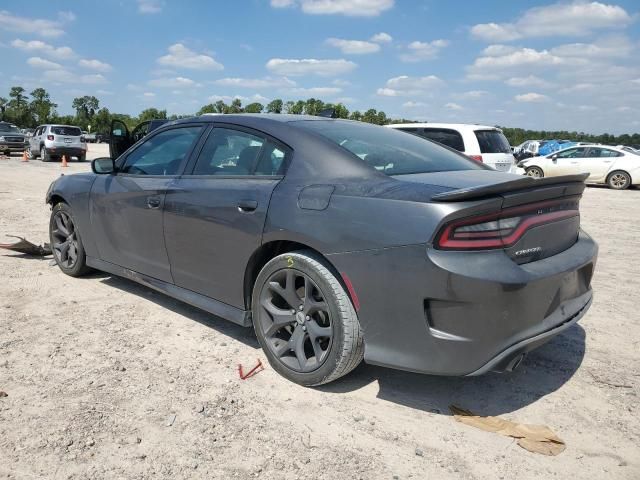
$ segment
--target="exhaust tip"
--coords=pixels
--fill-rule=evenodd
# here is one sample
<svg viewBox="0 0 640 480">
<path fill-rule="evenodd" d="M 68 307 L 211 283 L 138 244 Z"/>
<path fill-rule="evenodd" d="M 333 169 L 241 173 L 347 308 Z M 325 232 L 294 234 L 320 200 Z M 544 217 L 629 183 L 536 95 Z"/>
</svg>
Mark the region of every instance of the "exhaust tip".
<svg viewBox="0 0 640 480">
<path fill-rule="evenodd" d="M 526 355 L 526 353 L 522 353 L 514 358 L 515 359 L 511 360 L 505 369 L 505 371 L 512 372 L 516 370 L 520 365 L 524 359 Z"/>
</svg>

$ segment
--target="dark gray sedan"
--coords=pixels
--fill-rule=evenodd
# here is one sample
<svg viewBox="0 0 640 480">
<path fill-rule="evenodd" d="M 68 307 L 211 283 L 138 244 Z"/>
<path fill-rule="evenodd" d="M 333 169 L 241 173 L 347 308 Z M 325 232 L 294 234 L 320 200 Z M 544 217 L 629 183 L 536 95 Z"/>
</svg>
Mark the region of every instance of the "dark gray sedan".
<svg viewBox="0 0 640 480">
<path fill-rule="evenodd" d="M 168 123 L 143 136 L 130 134 L 124 124 L 112 127 L 112 157 L 93 160 L 93 173 L 62 176 L 50 186 L 46 200 L 52 207 L 50 235 L 56 261 L 63 272 L 78 277 L 92 268 L 134 280 L 245 327 L 253 325 L 258 339 L 273 368 L 287 378 L 302 385 L 320 385 L 345 375 L 361 362 L 438 375 L 471 375 L 515 369 L 527 352 L 579 321 L 592 302 L 591 280 L 597 253 L 596 243 L 580 229 L 579 203 L 584 187 L 584 175 L 537 179 L 497 172 L 450 149 L 403 132 L 357 122 L 292 115 L 221 115 L 199 117 Z"/>
</svg>

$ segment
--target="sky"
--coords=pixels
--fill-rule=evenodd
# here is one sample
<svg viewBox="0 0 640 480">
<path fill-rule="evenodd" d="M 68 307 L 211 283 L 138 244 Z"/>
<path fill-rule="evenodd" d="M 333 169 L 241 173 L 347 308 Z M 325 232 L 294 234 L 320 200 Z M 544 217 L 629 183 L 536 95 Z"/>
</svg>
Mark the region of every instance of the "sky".
<svg viewBox="0 0 640 480">
<path fill-rule="evenodd" d="M 151 106 L 179 114 L 194 113 L 207 103 L 239 97 L 244 103 L 319 98 L 327 102 L 342 102 L 351 110 L 379 109 L 392 117 L 434 122 L 478 123 L 544 130 L 562 130 L 618 134 L 640 132 L 640 2 L 539 1 L 335 0 L 240 0 L 232 1 L 160 0 L 32 0 L 25 2 L 0 1 L 0 96 L 7 97 L 10 86 L 21 85 L 29 92 L 38 86 L 48 89 L 61 114 L 72 113 L 72 98 L 83 95 L 94 95 L 113 112 L 135 114 Z"/>
</svg>

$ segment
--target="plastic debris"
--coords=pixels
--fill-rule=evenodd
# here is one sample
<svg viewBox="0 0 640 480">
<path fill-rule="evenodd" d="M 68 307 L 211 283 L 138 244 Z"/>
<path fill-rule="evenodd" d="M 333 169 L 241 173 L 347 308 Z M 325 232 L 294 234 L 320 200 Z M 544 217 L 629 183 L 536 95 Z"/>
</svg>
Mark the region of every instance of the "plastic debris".
<svg viewBox="0 0 640 480">
<path fill-rule="evenodd" d="M 258 358 L 257 365 L 250 370 L 250 371 L 245 374 L 243 371 L 243 368 L 241 364 L 238 365 L 238 370 L 240 378 L 240 379 L 245 380 L 253 376 L 258 373 L 264 369 L 262 362 Z"/>
<path fill-rule="evenodd" d="M 556 456 L 565 450 L 566 446 L 563 440 L 558 437 L 552 430 L 545 426 L 539 425 L 535 425 L 521 424 L 505 420 L 501 418 L 492 416 L 484 417 L 476 415 L 469 411 L 451 404 L 450 409 L 456 421 L 469 425 L 482 430 L 496 433 L 517 439 L 517 444 L 521 447 L 532 452 L 550 456 Z"/>
<path fill-rule="evenodd" d="M 47 242 L 42 245 L 36 245 L 22 237 L 11 235 L 6 235 L 7 237 L 16 238 L 20 240 L 16 243 L 10 244 L 0 244 L 0 248 L 10 250 L 29 255 L 36 256 L 46 256 L 51 254 L 52 252 L 50 245 Z"/>
</svg>

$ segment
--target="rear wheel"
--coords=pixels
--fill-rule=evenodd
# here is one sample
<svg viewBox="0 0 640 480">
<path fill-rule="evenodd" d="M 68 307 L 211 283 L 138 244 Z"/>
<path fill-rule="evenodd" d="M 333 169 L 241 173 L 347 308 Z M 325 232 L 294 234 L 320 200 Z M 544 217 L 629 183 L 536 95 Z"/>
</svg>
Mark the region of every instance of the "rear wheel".
<svg viewBox="0 0 640 480">
<path fill-rule="evenodd" d="M 364 343 L 356 313 L 349 297 L 340 283 L 321 258 L 308 251 L 299 251 L 281 255 L 268 262 L 258 275 L 255 283 L 252 300 L 253 325 L 258 339 L 272 367 L 283 376 L 291 381 L 306 386 L 319 385 L 330 382 L 350 372 L 360 363 L 363 357 Z"/>
<path fill-rule="evenodd" d="M 610 188 L 618 190 L 622 190 L 626 189 L 630 186 L 631 182 L 630 175 L 626 172 L 622 171 L 614 171 L 609 175 L 607 179 L 607 183 Z"/>
<path fill-rule="evenodd" d="M 61 270 L 66 274 L 75 277 L 83 275 L 91 270 L 86 264 L 86 256 L 80 235 L 70 207 L 66 203 L 60 202 L 53 207 L 49 225 L 51 247 L 55 261 Z"/>
<path fill-rule="evenodd" d="M 40 150 L 40 157 L 42 162 L 49 162 L 51 159 L 50 154 L 49 154 L 44 146 L 42 146 Z"/>
<path fill-rule="evenodd" d="M 537 167 L 533 166 L 535 167 L 527 167 L 525 171 L 527 176 L 535 178 L 543 178 L 544 174 L 541 168 Z"/>
<path fill-rule="evenodd" d="M 77 157 L 78 161 L 78 162 L 82 162 L 86 161 L 86 155 L 80 155 Z"/>
</svg>

